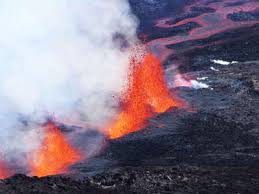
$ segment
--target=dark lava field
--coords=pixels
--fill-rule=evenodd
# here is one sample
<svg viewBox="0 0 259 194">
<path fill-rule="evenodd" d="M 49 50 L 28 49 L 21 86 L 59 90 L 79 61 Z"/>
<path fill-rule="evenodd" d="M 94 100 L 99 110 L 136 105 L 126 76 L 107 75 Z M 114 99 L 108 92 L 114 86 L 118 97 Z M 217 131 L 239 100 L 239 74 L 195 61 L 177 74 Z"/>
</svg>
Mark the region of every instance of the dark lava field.
<svg viewBox="0 0 259 194">
<path fill-rule="evenodd" d="M 139 39 L 146 43 L 156 55 L 162 59 L 167 81 L 172 93 L 176 93 L 188 103 L 188 107 L 181 109 L 172 109 L 149 120 L 149 124 L 143 129 L 119 139 L 109 141 L 107 147 L 100 155 L 89 161 L 78 164 L 74 167 L 78 172 L 70 175 L 45 177 L 41 178 L 19 175 L 0 181 L 0 193 L 137 193 L 236 193 L 259 193 L 259 0 L 199 0 L 195 1 L 187 0 L 130 0 L 132 10 L 140 21 L 138 32 Z M 191 86 L 176 85 L 173 78 L 180 74 Z"/>
</svg>

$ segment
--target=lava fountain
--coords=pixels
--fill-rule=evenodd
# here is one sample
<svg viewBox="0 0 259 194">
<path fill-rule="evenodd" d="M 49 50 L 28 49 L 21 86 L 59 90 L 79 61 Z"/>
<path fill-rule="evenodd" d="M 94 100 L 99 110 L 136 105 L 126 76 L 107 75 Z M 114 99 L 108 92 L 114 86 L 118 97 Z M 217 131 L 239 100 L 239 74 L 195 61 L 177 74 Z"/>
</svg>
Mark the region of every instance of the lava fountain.
<svg viewBox="0 0 259 194">
<path fill-rule="evenodd" d="M 55 174 L 59 174 L 67 172 L 69 166 L 77 162 L 81 159 L 80 153 L 74 148 L 70 145 L 68 141 L 57 126 L 53 123 L 49 123 L 43 128 L 45 131 L 45 137 L 40 148 L 33 153 L 33 158 L 30 163 L 31 173 L 32 175 L 41 177 L 42 176 L 52 175 Z"/>
<path fill-rule="evenodd" d="M 108 134 L 111 139 L 119 138 L 125 135 L 136 131 L 142 128 L 145 124 L 148 118 L 152 116 L 156 113 L 161 113 L 167 110 L 172 107 L 178 107 L 183 105 L 183 103 L 171 95 L 164 78 L 164 75 L 160 60 L 151 53 L 148 53 L 143 56 L 141 60 L 136 59 L 136 57 L 131 57 L 130 68 L 128 78 L 128 85 L 126 91 L 123 95 L 122 104 L 122 109 L 117 118 L 112 123 L 108 129 Z"/>
</svg>

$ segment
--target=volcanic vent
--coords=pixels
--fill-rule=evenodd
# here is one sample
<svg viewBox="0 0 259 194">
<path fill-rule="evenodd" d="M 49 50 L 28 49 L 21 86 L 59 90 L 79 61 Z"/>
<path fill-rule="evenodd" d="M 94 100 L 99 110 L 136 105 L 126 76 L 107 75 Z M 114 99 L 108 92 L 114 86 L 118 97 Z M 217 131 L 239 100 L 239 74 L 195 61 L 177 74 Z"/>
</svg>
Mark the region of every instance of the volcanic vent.
<svg viewBox="0 0 259 194">
<path fill-rule="evenodd" d="M 172 107 L 182 106 L 182 102 L 172 95 L 167 86 L 160 59 L 150 50 L 149 46 L 140 42 L 136 36 L 137 20 L 131 11 L 127 1 L 114 0 L 110 3 L 93 2 L 89 4 L 84 1 L 70 2 L 55 2 L 48 0 L 37 3 L 29 1 L 24 3 L 13 3 L 13 1 L 2 1 L 0 5 L 4 10 L 0 15 L 2 24 L 4 22 L 9 24 L 1 33 L 1 40 L 3 53 L 0 58 L 2 62 L 2 82 L 0 89 L 2 94 L 0 99 L 3 106 L 0 119 L 3 124 L 1 138 L 3 143 L 0 147 L 0 152 L 2 156 L 1 165 L 1 178 L 5 178 L 16 173 L 23 173 L 33 176 L 43 176 L 59 174 L 68 172 L 71 165 L 84 161 L 98 154 L 104 145 L 105 139 L 116 139 L 145 127 L 147 119 L 167 110 Z M 107 17 L 95 16 L 95 11 L 107 13 Z M 7 14 L 14 9 L 16 13 L 11 17 Z M 92 132 L 94 136 L 86 136 Z M 109 15 L 111 8 L 114 13 Z M 94 18 L 90 18 L 91 14 Z"/>
</svg>

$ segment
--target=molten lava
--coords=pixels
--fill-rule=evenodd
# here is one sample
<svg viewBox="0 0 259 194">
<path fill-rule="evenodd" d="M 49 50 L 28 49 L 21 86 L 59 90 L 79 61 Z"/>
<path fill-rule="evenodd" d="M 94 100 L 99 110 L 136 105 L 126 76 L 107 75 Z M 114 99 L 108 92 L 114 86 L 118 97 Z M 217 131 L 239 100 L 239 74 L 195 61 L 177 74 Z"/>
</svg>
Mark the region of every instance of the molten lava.
<svg viewBox="0 0 259 194">
<path fill-rule="evenodd" d="M 143 58 L 140 63 L 136 61 L 134 57 L 131 60 L 131 64 L 127 90 L 124 96 L 122 104 L 122 110 L 115 121 L 108 130 L 108 134 L 111 139 L 118 138 L 130 133 L 138 130 L 144 126 L 147 119 L 156 113 L 160 113 L 165 111 L 172 107 L 179 106 L 181 103 L 175 99 L 173 99 L 167 87 L 164 77 L 163 70 L 160 63 L 159 59 L 153 55 L 148 53 Z"/>
<path fill-rule="evenodd" d="M 4 179 L 10 176 L 10 173 L 3 161 L 0 160 L 0 179 Z"/>
<path fill-rule="evenodd" d="M 81 159 L 81 157 L 78 151 L 72 147 L 61 132 L 58 127 L 51 123 L 44 128 L 46 130 L 46 134 L 42 144 L 42 147 L 34 153 L 33 159 L 30 165 L 31 167 L 31 174 L 39 177 L 44 176 L 63 173 L 67 171 L 69 166 L 75 163 Z"/>
</svg>

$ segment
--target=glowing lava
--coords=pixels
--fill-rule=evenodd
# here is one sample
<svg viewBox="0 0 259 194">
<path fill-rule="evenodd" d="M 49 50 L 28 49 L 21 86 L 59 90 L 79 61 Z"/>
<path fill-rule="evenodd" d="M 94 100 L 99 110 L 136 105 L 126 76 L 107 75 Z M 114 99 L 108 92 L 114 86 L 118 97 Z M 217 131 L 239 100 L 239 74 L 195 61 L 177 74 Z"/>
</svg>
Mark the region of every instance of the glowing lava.
<svg viewBox="0 0 259 194">
<path fill-rule="evenodd" d="M 31 167 L 31 173 L 32 175 L 41 177 L 42 176 L 64 173 L 67 171 L 69 166 L 75 163 L 81 159 L 79 152 L 71 146 L 59 129 L 53 124 L 49 124 L 45 126 L 46 133 L 41 148 L 34 153 L 33 157 L 34 157 L 30 165 Z"/>
<path fill-rule="evenodd" d="M 9 171 L 6 167 L 6 166 L 3 161 L 0 160 L 0 179 L 4 179 L 10 176 L 10 172 Z"/>
<path fill-rule="evenodd" d="M 124 95 L 122 106 L 122 110 L 115 121 L 108 130 L 108 134 L 111 139 L 118 138 L 130 133 L 138 130 L 144 126 L 147 119 L 156 113 L 160 113 L 165 111 L 172 107 L 180 106 L 181 103 L 177 100 L 173 99 L 167 87 L 164 77 L 163 70 L 160 63 L 159 59 L 149 53 L 144 56 L 142 61 L 140 63 L 132 57 L 129 78 L 129 82 L 126 93 Z"/>
</svg>

